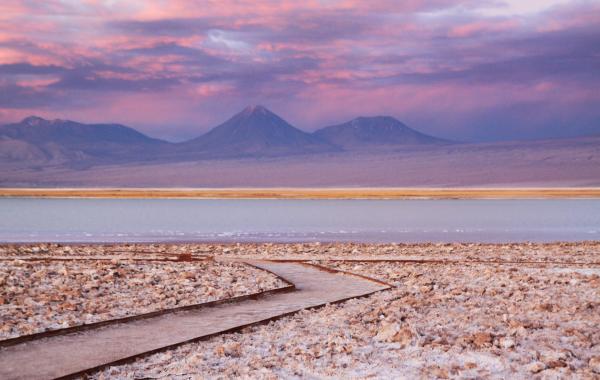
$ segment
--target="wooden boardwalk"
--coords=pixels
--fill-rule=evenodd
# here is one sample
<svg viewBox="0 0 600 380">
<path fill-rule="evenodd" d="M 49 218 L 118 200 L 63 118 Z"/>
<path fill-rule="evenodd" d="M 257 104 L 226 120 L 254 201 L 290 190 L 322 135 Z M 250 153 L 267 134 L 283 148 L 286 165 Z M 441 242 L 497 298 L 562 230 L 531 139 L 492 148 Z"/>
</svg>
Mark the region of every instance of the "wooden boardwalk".
<svg viewBox="0 0 600 380">
<path fill-rule="evenodd" d="M 302 310 L 369 294 L 391 287 L 386 284 L 373 280 L 327 270 L 310 264 L 261 261 L 248 261 L 248 263 L 279 275 L 295 285 L 295 291 L 267 296 L 258 299 L 163 315 L 147 319 L 109 325 L 90 330 L 39 339 L 0 349 L 0 379 L 49 379 L 72 376 L 113 364 L 122 363 L 144 355 L 170 348 L 189 342 L 208 338 L 217 334 L 234 331 L 246 326 L 272 320 Z"/>
</svg>

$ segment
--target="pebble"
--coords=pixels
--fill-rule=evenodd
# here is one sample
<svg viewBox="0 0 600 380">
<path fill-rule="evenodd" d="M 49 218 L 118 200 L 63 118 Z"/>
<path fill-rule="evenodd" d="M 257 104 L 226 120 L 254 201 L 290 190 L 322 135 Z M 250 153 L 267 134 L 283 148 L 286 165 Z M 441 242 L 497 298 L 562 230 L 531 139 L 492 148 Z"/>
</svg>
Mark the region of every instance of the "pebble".
<svg viewBox="0 0 600 380">
<path fill-rule="evenodd" d="M 502 348 L 507 349 L 511 348 L 515 346 L 515 343 L 513 339 L 504 337 L 499 339 L 499 346 Z"/>
<path fill-rule="evenodd" d="M 491 334 L 484 332 L 481 332 L 474 334 L 471 339 L 475 347 L 480 348 L 485 347 L 491 345 L 493 338 Z"/>
<path fill-rule="evenodd" d="M 379 330 L 376 336 L 375 337 L 376 340 L 381 341 L 389 342 L 393 341 L 394 336 L 399 332 L 400 328 L 399 324 L 384 324 Z"/>
<path fill-rule="evenodd" d="M 588 364 L 590 368 L 594 373 L 599 374 L 600 374 L 600 356 L 595 356 L 590 358 Z"/>
<path fill-rule="evenodd" d="M 546 369 L 546 365 L 544 363 L 537 361 L 532 363 L 531 363 L 527 366 L 527 370 L 532 373 L 538 373 Z"/>
</svg>

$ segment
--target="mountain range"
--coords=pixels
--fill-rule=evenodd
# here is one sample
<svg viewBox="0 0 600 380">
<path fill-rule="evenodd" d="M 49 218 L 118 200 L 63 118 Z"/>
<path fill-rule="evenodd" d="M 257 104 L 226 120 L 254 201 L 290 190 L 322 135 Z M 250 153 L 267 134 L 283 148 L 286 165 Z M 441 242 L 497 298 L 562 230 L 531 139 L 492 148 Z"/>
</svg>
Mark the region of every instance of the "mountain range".
<svg viewBox="0 0 600 380">
<path fill-rule="evenodd" d="M 426 187 L 495 186 L 600 186 L 600 136 L 546 140 L 479 143 L 464 143 L 445 140 L 419 132 L 390 116 L 359 117 L 344 123 L 323 128 L 311 133 L 300 130 L 262 106 L 250 106 L 201 136 L 178 144 L 149 137 L 131 128 L 118 124 L 84 124 L 66 120 L 47 120 L 37 117 L 29 117 L 17 123 L 0 126 L 0 186 L 29 187 L 268 187 L 335 187 L 422 186 Z"/>
<path fill-rule="evenodd" d="M 427 135 L 410 128 L 395 118 L 388 116 L 377 116 L 375 117 L 358 117 L 348 122 L 323 128 L 314 132 L 314 136 L 318 137 L 334 145 L 346 150 L 372 147 L 377 146 L 416 145 L 447 144 L 451 143 L 450 141 Z"/>
<path fill-rule="evenodd" d="M 328 127 L 309 133 L 300 130 L 263 106 L 258 105 L 248 107 L 203 135 L 181 143 L 173 143 L 149 137 L 131 128 L 118 124 L 84 124 L 67 120 L 46 120 L 36 116 L 27 117 L 21 122 L 0 126 L 0 161 L 26 161 L 51 164 L 92 165 L 132 161 L 182 161 L 204 159 L 258 157 L 275 157 L 344 151 L 381 146 L 410 146 L 447 144 L 451 142 L 421 133 L 390 116 L 360 117 L 346 123 Z"/>
<path fill-rule="evenodd" d="M 135 157 L 140 160 L 153 158 L 153 152 L 168 145 L 165 141 L 151 138 L 131 128 L 117 124 L 84 124 L 66 120 L 48 120 L 38 117 L 30 116 L 17 123 L 0 126 L 0 160 L 9 161 L 25 161 L 55 164 L 69 162 L 73 164 L 95 162 L 93 164 L 119 162 Z"/>
<path fill-rule="evenodd" d="M 338 150 L 340 149 L 314 134 L 307 133 L 293 126 L 277 115 L 262 106 L 249 106 L 223 123 L 217 126 L 202 136 L 180 144 L 175 148 L 191 153 L 198 153 L 212 157 L 274 156 L 297 154 L 317 153 Z"/>
</svg>

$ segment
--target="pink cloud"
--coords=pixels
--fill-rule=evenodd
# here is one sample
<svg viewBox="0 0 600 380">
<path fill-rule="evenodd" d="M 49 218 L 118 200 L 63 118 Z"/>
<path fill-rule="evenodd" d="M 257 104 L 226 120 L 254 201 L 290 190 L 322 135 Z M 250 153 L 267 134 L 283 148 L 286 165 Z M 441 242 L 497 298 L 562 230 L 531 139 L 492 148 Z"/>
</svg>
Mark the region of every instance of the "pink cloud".
<svg viewBox="0 0 600 380">
<path fill-rule="evenodd" d="M 517 20 L 501 20 L 499 21 L 476 21 L 454 26 L 449 30 L 448 35 L 452 37 L 460 38 L 471 37 L 484 33 L 489 34 L 499 33 L 512 31 L 520 27 L 520 22 Z"/>
<path fill-rule="evenodd" d="M 480 109 L 539 104 L 561 104 L 565 97 L 584 104 L 600 84 L 597 73 L 599 5 L 584 2 L 562 6 L 541 13 L 510 18 L 483 16 L 475 11 L 481 2 L 470 0 L 411 0 L 402 2 L 345 0 L 335 1 L 245 1 L 208 0 L 199 5 L 184 0 L 111 2 L 96 0 L 69 2 L 53 0 L 42 2 L 7 0 L 0 3 L 0 59 L 1 91 L 9 91 L 13 96 L 0 98 L 0 111 L 5 117 L 34 111 L 98 121 L 103 117 L 150 127 L 176 119 L 173 125 L 189 128 L 189 119 L 206 126 L 247 103 L 262 102 L 290 115 L 292 121 L 308 127 L 360 113 L 404 115 L 437 113 L 442 120 L 466 120 Z M 571 89 L 561 97 L 557 89 Z M 587 116 L 596 112 L 590 107 Z"/>
</svg>

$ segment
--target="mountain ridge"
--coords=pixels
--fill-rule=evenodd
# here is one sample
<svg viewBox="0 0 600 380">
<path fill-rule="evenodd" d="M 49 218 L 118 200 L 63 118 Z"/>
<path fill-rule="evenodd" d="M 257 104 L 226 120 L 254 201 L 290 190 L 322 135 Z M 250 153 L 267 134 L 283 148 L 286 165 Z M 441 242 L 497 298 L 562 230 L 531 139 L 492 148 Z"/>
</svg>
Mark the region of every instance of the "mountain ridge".
<svg viewBox="0 0 600 380">
<path fill-rule="evenodd" d="M 62 163 L 78 161 L 79 163 L 118 162 L 139 159 L 150 158 L 154 150 L 168 143 L 162 140 L 151 138 L 132 128 L 117 124 L 85 124 L 69 120 L 55 119 L 49 120 L 36 116 L 30 116 L 25 118 L 20 122 L 0 126 L 0 158 L 7 160 L 29 159 L 36 162 Z"/>
<path fill-rule="evenodd" d="M 36 116 L 0 127 L 0 186 L 68 186 L 190 187 L 331 186 L 491 186 L 495 185 L 544 186 L 585 186 L 598 185 L 600 176 L 600 136 L 529 141 L 511 141 L 472 143 L 451 142 L 431 136 L 417 144 L 407 143 L 407 136 L 422 135 L 394 118 L 383 116 L 359 117 L 337 126 L 333 134 L 325 137 L 318 130 L 311 134 L 297 129 L 264 107 L 254 106 L 245 109 L 198 138 L 181 143 L 173 143 L 151 138 L 120 124 L 99 124 L 89 125 L 61 119 L 47 120 Z M 387 144 L 395 138 L 395 144 Z"/>
<path fill-rule="evenodd" d="M 437 138 L 417 131 L 409 127 L 395 118 L 390 116 L 374 116 L 370 117 L 360 116 L 347 122 L 326 127 L 316 130 L 313 134 L 320 137 L 326 141 L 346 149 L 361 147 L 384 146 L 411 145 L 434 144 L 447 144 L 451 141 Z"/>
<path fill-rule="evenodd" d="M 119 124 L 86 124 L 68 120 L 57 119 L 49 120 L 36 116 L 27 117 L 20 122 L 0 126 L 0 163 L 10 162 L 37 165 L 64 165 L 84 168 L 101 164 L 152 163 L 162 163 L 219 159 L 238 159 L 323 154 L 327 155 L 361 151 L 376 153 L 386 151 L 410 153 L 425 149 L 432 149 L 461 143 L 431 136 L 413 129 L 392 116 L 361 116 L 346 122 L 318 129 L 311 133 L 297 128 L 262 105 L 250 105 L 202 135 L 183 142 L 175 143 L 149 137 L 132 128 Z M 475 144 L 485 151 L 502 147 L 498 143 L 488 146 Z M 570 144 L 565 140 L 564 146 Z"/>
</svg>

